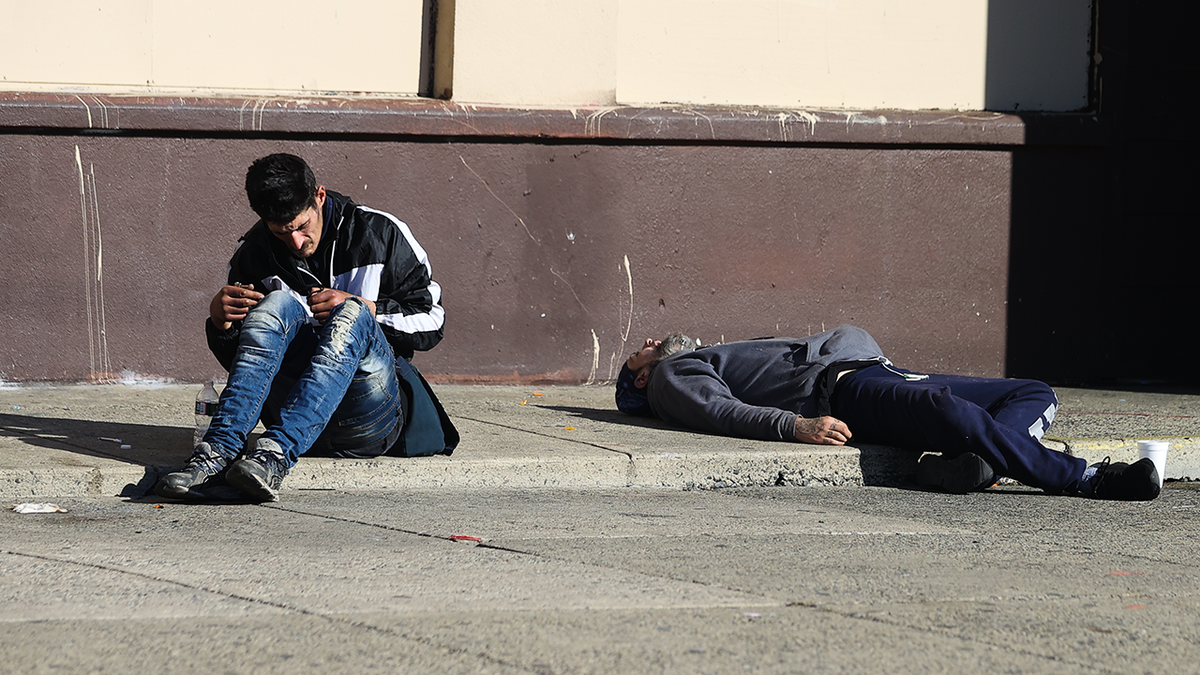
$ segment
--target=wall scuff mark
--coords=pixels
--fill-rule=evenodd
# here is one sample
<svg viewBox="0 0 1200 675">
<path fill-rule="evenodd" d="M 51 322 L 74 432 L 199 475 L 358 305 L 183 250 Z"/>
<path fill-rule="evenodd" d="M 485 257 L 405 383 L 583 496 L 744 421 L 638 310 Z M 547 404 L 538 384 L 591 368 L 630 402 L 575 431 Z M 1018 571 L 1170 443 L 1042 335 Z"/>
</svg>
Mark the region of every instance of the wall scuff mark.
<svg viewBox="0 0 1200 675">
<path fill-rule="evenodd" d="M 579 305 L 589 317 L 590 313 L 584 305 L 571 284 L 560 274 L 551 267 L 548 268 L 551 273 L 565 284 L 571 292 Z"/>
<path fill-rule="evenodd" d="M 464 158 L 460 154 L 459 159 L 468 170 L 471 173 L 483 184 L 490 194 L 506 208 L 520 223 L 524 228 L 530 239 L 540 246 L 540 242 L 536 239 L 523 219 L 502 199 L 494 192 L 486 180 L 467 164 Z"/>
<path fill-rule="evenodd" d="M 77 95 L 74 97 L 80 101 L 80 102 L 85 108 L 87 114 L 88 126 L 89 129 L 93 128 L 93 123 L 90 106 L 79 96 Z"/>
<path fill-rule="evenodd" d="M 627 255 L 623 255 L 623 267 L 627 277 L 629 298 L 629 306 L 627 320 L 627 324 L 622 331 L 621 336 L 621 344 L 617 351 L 613 352 L 610 362 L 608 379 L 611 381 L 615 379 L 614 369 L 618 354 L 624 354 L 631 330 L 632 322 L 632 316 L 634 307 L 632 278 L 630 262 Z"/>
<path fill-rule="evenodd" d="M 585 134 L 589 136 L 596 137 L 600 137 L 600 125 L 602 117 L 619 109 L 615 107 L 603 107 L 588 115 L 585 121 Z M 576 114 L 572 110 L 572 115 Z"/>
<path fill-rule="evenodd" d="M 103 266 L 103 243 L 94 166 L 90 164 L 85 175 L 79 147 L 75 145 L 75 160 L 79 185 L 82 224 L 83 228 L 83 262 L 89 362 L 89 381 L 95 383 L 116 381 L 110 362 L 107 343 Z"/>
<path fill-rule="evenodd" d="M 244 118 L 247 107 L 251 107 L 250 114 L 250 131 L 261 131 L 263 126 L 263 116 L 265 109 L 269 102 L 267 99 L 256 99 L 254 100 L 247 100 L 243 102 L 239 110 L 238 117 L 239 123 L 238 125 L 239 131 L 245 130 L 246 123 Z"/>
<path fill-rule="evenodd" d="M 590 385 L 595 383 L 595 379 L 598 368 L 600 352 L 600 345 L 598 337 L 594 329 L 591 329 L 592 340 L 593 344 L 593 352 L 591 369 L 585 385 Z"/>
</svg>

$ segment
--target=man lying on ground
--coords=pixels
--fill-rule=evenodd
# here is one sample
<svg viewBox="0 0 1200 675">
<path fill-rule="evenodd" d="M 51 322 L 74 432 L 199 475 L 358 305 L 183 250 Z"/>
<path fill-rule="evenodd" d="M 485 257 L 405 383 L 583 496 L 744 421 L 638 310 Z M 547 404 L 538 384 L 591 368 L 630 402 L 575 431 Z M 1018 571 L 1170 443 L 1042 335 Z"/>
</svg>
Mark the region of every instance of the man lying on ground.
<svg viewBox="0 0 1200 675">
<path fill-rule="evenodd" d="M 867 331 L 846 325 L 803 339 L 763 339 L 700 347 L 680 333 L 661 340 L 650 339 L 625 362 L 617 382 L 617 408 L 632 415 L 655 416 L 668 422 L 704 432 L 753 439 L 842 445 L 851 440 L 931 453 L 918 460 L 918 482 L 957 494 L 989 488 L 1000 475 L 1054 494 L 1075 494 L 1102 499 L 1149 500 L 1160 494 L 1159 479 L 1153 462 L 1147 458 L 1132 464 L 1103 462 L 1089 467 L 1085 460 L 1046 447 L 1039 441 L 1056 414 L 1058 400 L 1049 385 L 1033 380 L 983 378 L 917 373 L 893 366 Z"/>
</svg>

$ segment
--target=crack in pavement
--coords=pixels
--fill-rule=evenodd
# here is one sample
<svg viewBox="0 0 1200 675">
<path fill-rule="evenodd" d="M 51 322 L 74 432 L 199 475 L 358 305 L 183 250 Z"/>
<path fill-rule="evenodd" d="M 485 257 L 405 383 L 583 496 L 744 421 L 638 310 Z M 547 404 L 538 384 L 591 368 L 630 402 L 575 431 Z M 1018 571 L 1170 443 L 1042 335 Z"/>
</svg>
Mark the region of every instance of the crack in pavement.
<svg viewBox="0 0 1200 675">
<path fill-rule="evenodd" d="M 490 663 L 530 673 L 540 673 L 539 670 L 493 657 L 483 653 L 475 653 L 464 648 L 445 644 L 420 636 L 343 617 L 327 614 L 302 607 L 206 587 L 202 585 L 169 579 L 104 564 L 52 557 L 39 554 L 7 550 L 2 550 L 2 554 L 61 564 L 72 565 L 139 578 L 150 581 L 167 584 L 193 591 L 200 592 L 325 620 L 332 624 L 338 624 L 366 630 L 387 636 L 400 638 L 428 647 L 444 650 L 451 653 L 475 658 Z M 300 512 L 292 511 L 301 515 L 313 515 Z"/>
</svg>

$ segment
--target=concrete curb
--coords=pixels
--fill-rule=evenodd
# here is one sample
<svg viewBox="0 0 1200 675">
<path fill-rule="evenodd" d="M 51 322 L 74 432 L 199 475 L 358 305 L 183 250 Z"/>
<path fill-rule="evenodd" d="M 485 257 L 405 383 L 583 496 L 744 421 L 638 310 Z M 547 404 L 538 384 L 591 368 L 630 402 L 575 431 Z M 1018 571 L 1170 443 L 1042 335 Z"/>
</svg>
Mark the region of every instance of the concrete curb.
<svg viewBox="0 0 1200 675">
<path fill-rule="evenodd" d="M 1084 458 L 1090 464 L 1097 463 L 1108 457 L 1114 462 L 1132 462 L 1138 459 L 1137 441 L 1153 439 L 1166 441 L 1170 444 L 1165 479 L 1184 480 L 1200 480 L 1200 437 L 1141 437 L 1125 439 L 1055 439 L 1061 447 L 1054 447 L 1072 455 Z"/>
<path fill-rule="evenodd" d="M 699 434 L 624 416 L 612 410 L 611 389 L 600 387 L 550 387 L 535 393 L 524 387 L 443 386 L 438 389 L 464 440 L 452 457 L 355 460 L 303 457 L 283 484 L 285 490 L 419 490 L 497 488 L 608 488 L 631 487 L 691 489 L 777 485 L 815 486 L 911 484 L 918 454 L 877 446 L 834 447 L 752 441 Z M 0 501 L 39 501 L 76 496 L 144 497 L 162 474 L 183 464 L 190 450 L 190 411 L 195 386 L 140 387 L 83 385 L 0 389 Z M 1056 425 L 1069 433 L 1046 439 L 1047 445 L 1094 462 L 1136 460 L 1138 438 L 1160 437 L 1171 442 L 1167 478 L 1200 478 L 1200 435 L 1141 435 L 1156 429 L 1179 431 L 1193 428 L 1200 397 L 1120 394 L 1072 390 Z M 1096 429 L 1098 421 L 1114 434 L 1106 439 L 1069 434 Z"/>
<path fill-rule="evenodd" d="M 358 490 L 362 489 L 417 490 L 501 488 L 614 488 L 627 487 L 695 489 L 780 485 L 795 486 L 910 485 L 918 454 L 879 446 L 831 450 L 815 446 L 811 450 L 786 446 L 785 450 L 741 456 L 724 452 L 670 452 L 632 457 L 614 453 L 607 457 L 489 458 L 459 459 L 452 457 L 356 459 L 303 458 L 286 479 L 283 490 Z M 0 469 L 0 500 L 11 502 L 87 496 L 118 496 L 136 499 L 147 495 L 159 477 L 177 466 L 142 466 L 112 462 L 101 466 L 65 466 L 34 469 Z M 1072 454 L 1085 458 L 1091 464 L 1110 456 L 1114 462 L 1136 460 L 1136 442 L 1082 439 L 1069 442 Z M 1168 439 L 1172 442 L 1167 479 L 1192 480 L 1200 476 L 1200 444 L 1194 439 Z"/>
<path fill-rule="evenodd" d="M 31 502 L 68 497 L 107 496 L 140 497 L 151 488 L 158 474 L 152 469 L 130 465 L 125 467 L 65 467 L 53 469 L 0 470 L 0 500 L 6 503 Z"/>
<path fill-rule="evenodd" d="M 485 458 L 459 459 L 452 457 L 398 458 L 387 457 L 370 460 L 303 458 L 284 481 L 283 490 L 359 490 L 364 489 L 415 490 L 501 488 L 615 488 L 632 487 L 694 489 L 779 485 L 818 486 L 864 485 L 900 485 L 910 478 L 916 455 L 880 447 L 827 449 L 814 445 L 812 450 L 787 446 L 787 450 L 742 456 L 718 452 L 667 452 L 630 457 L 619 453 L 588 458 L 570 457 Z M 11 502 L 85 496 L 117 496 L 136 498 L 148 495 L 158 477 L 178 467 L 119 465 L 0 470 L 0 499 Z"/>
</svg>

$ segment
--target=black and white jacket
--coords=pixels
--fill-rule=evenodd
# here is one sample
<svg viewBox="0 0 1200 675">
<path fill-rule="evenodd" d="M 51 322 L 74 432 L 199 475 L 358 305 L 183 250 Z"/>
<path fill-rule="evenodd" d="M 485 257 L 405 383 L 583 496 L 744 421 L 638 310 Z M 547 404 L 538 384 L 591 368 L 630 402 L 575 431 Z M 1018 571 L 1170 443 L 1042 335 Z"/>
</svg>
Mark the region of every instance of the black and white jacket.
<svg viewBox="0 0 1200 675">
<path fill-rule="evenodd" d="M 317 285 L 351 293 L 376 303 L 376 318 L 397 356 L 411 359 L 414 351 L 425 351 L 435 346 L 443 338 L 444 320 L 440 287 L 433 279 L 428 257 L 405 223 L 390 214 L 359 205 L 343 195 L 327 190 L 322 238 L 315 253 L 306 260 L 297 259 L 260 219 L 244 236 L 229 262 L 228 283 L 249 283 L 259 292 L 289 291 L 307 308 L 307 289 Z M 230 369 L 237 347 L 240 324 L 236 322 L 230 331 L 221 331 L 207 321 L 207 332 L 210 349 L 226 369 Z"/>
</svg>

